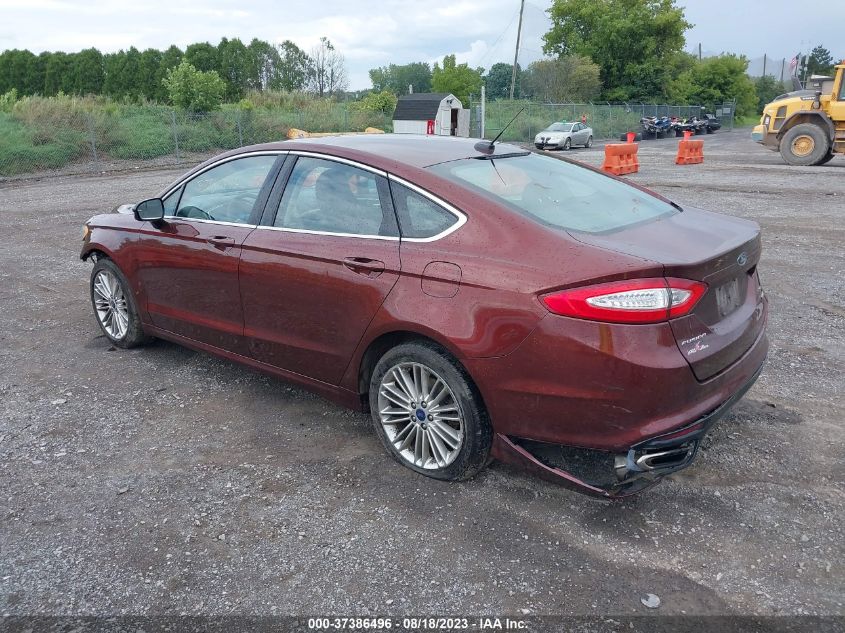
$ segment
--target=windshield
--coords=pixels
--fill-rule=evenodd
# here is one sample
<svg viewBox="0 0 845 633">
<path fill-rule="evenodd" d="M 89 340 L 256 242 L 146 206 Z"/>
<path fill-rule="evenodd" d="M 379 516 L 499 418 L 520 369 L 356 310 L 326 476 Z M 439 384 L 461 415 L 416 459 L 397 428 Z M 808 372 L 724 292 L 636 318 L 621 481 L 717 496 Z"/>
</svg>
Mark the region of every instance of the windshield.
<svg viewBox="0 0 845 633">
<path fill-rule="evenodd" d="M 604 233 L 677 213 L 677 209 L 668 203 L 626 184 L 579 166 L 558 159 L 536 154 L 522 156 L 482 160 L 471 158 L 432 165 L 429 169 L 443 177 L 479 192 L 545 225 L 560 229 L 590 233 Z"/>
<path fill-rule="evenodd" d="M 566 123 L 554 123 L 547 128 L 543 131 L 556 132 L 569 132 L 572 128 L 572 124 Z"/>
</svg>

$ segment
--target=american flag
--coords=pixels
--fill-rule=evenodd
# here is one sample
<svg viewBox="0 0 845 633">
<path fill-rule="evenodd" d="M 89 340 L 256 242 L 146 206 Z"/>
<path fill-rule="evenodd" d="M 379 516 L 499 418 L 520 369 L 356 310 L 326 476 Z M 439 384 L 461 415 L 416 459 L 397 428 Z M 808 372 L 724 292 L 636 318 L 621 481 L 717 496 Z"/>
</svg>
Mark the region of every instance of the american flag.
<svg viewBox="0 0 845 633">
<path fill-rule="evenodd" d="M 794 75 L 798 67 L 801 55 L 799 52 L 795 57 L 791 59 L 790 64 L 790 72 Z"/>
</svg>

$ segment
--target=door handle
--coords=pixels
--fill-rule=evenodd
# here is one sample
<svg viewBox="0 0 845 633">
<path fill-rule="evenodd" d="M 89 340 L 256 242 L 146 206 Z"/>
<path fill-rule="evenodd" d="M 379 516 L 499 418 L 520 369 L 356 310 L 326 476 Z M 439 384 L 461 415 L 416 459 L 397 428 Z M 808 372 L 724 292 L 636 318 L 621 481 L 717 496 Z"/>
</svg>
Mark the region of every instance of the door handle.
<svg viewBox="0 0 845 633">
<path fill-rule="evenodd" d="M 385 270 L 385 266 L 384 262 L 368 258 L 358 257 L 348 257 L 343 260 L 343 265 L 353 272 L 370 277 L 377 277 Z"/>
<path fill-rule="evenodd" d="M 214 236 L 206 239 L 207 242 L 215 247 L 223 249 L 234 246 L 235 242 L 234 238 L 226 236 Z"/>
</svg>

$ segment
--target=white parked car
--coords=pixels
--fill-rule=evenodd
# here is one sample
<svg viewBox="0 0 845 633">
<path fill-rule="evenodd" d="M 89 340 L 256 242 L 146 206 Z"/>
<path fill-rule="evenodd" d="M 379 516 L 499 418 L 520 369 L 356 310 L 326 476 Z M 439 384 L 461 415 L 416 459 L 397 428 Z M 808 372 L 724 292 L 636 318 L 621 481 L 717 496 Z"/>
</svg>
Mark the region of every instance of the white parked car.
<svg viewBox="0 0 845 633">
<path fill-rule="evenodd" d="M 537 149 L 555 148 L 567 150 L 576 145 L 581 145 L 585 147 L 591 147 L 593 140 L 593 129 L 582 123 L 573 123 L 555 122 L 535 136 L 534 142 Z"/>
</svg>

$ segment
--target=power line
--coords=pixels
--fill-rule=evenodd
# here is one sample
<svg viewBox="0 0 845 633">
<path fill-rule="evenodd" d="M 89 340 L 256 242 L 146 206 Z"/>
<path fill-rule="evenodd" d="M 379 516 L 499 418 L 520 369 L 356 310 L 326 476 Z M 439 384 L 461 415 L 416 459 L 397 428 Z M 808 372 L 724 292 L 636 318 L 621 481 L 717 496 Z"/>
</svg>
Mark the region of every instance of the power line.
<svg viewBox="0 0 845 633">
<path fill-rule="evenodd" d="M 502 39 L 508 32 L 517 16 L 519 15 L 519 11 L 515 11 L 511 19 L 508 24 L 504 30 L 496 40 L 493 44 L 479 61 L 479 65 L 483 65 L 483 63 L 492 52 Z"/>
</svg>

